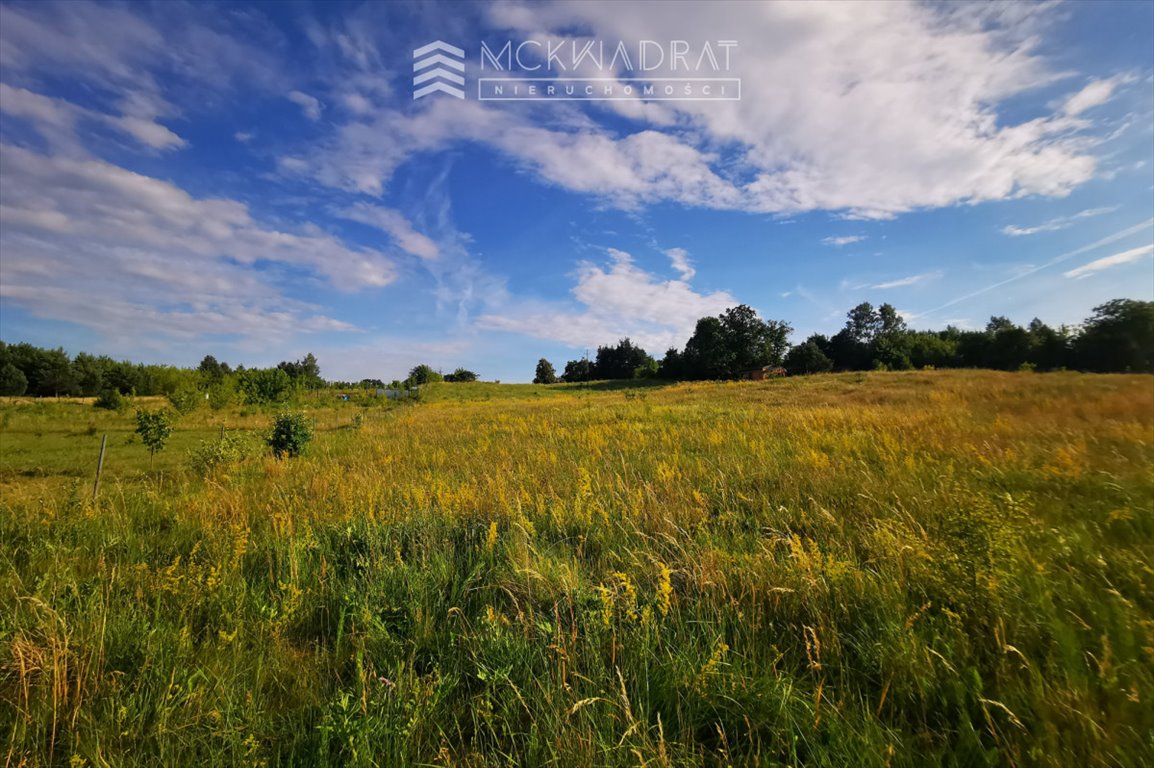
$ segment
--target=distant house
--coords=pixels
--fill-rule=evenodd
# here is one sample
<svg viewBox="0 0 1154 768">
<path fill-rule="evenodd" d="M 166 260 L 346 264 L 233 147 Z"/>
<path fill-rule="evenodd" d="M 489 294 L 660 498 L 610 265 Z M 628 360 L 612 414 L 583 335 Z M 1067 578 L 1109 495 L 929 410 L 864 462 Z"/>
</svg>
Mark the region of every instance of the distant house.
<svg viewBox="0 0 1154 768">
<path fill-rule="evenodd" d="M 744 380 L 764 380 L 774 378 L 783 377 L 787 375 L 786 371 L 783 367 L 766 365 L 758 368 L 742 372 L 740 378 Z"/>
</svg>

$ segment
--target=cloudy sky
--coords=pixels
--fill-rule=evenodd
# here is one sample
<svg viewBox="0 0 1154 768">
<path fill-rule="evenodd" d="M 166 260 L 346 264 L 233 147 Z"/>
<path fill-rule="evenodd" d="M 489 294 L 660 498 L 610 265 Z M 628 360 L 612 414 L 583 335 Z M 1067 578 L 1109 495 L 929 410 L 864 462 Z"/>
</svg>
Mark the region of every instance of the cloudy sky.
<svg viewBox="0 0 1154 768">
<path fill-rule="evenodd" d="M 1154 3 L 928 4 L 894 2 L 603 4 L 583 1 L 550 3 L 184 4 L 7 3 L 0 5 L 0 338 L 155 362 L 194 364 L 205 354 L 254 366 L 316 353 L 327 378 L 398 377 L 420 361 L 448 370 L 462 364 L 491 379 L 528 380 L 541 355 L 558 364 L 627 335 L 656 355 L 684 343 L 697 318 L 742 302 L 795 326 L 794 340 L 840 328 L 846 310 L 862 300 L 893 303 L 918 328 L 981 327 L 991 314 L 1074 324 L 1110 297 L 1154 299 Z M 741 78 L 741 101 L 480 101 L 481 49 L 530 41 L 517 76 L 636 78 L 638 62 L 607 61 L 618 43 L 636 54 L 645 39 L 667 55 L 646 77 L 698 75 Z M 438 39 L 465 50 L 465 99 L 439 92 L 413 99 L 413 50 Z M 592 42 L 607 49 L 601 68 L 533 53 Z M 671 41 L 684 41 L 693 72 L 675 71 Z M 726 43 L 728 71 L 712 73 L 706 43 L 719 55 Z"/>
</svg>

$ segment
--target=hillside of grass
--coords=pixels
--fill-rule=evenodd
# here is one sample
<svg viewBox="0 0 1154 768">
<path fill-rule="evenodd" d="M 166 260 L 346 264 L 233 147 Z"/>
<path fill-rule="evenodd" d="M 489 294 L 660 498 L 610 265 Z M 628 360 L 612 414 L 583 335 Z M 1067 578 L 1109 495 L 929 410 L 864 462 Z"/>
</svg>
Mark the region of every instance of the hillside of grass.
<svg viewBox="0 0 1154 768">
<path fill-rule="evenodd" d="M 254 447 L 273 410 L 199 411 L 179 421 L 170 446 L 150 464 L 147 449 L 132 439 L 132 415 L 97 411 L 83 402 L 10 402 L 0 405 L 0 726 L 6 765 L 658 766 L 721 765 L 868 766 L 1142 766 L 1154 755 L 1154 376 L 941 371 L 814 376 L 762 382 L 698 383 L 629 388 L 473 384 L 428 386 L 418 404 L 368 406 L 318 401 L 308 406 L 318 434 L 301 458 L 280 461 Z M 189 462 L 189 452 L 218 438 L 220 425 L 255 442 L 202 475 Z M 92 469 L 102 433 L 111 441 L 101 496 L 91 501 Z"/>
</svg>

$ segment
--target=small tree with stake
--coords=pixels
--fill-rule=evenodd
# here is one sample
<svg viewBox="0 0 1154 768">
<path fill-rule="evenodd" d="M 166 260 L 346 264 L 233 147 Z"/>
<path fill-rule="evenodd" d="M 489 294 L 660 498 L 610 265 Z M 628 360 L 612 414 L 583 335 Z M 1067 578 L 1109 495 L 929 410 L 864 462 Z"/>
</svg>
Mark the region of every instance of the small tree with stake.
<svg viewBox="0 0 1154 768">
<path fill-rule="evenodd" d="M 166 408 L 154 411 L 138 410 L 136 414 L 136 433 L 140 435 L 142 441 L 150 450 L 150 466 L 152 466 L 156 452 L 163 450 L 172 431 L 172 414 Z"/>
</svg>

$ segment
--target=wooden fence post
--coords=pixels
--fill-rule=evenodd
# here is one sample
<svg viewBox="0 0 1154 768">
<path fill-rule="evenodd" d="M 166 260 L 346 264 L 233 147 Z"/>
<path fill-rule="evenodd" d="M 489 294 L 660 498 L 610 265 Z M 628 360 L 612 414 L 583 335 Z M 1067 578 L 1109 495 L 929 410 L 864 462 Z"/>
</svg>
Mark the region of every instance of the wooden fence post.
<svg viewBox="0 0 1154 768">
<path fill-rule="evenodd" d="M 95 501 L 97 497 L 99 489 L 107 440 L 107 433 L 105 433 L 102 438 L 98 462 L 93 489 L 93 501 Z"/>
</svg>

